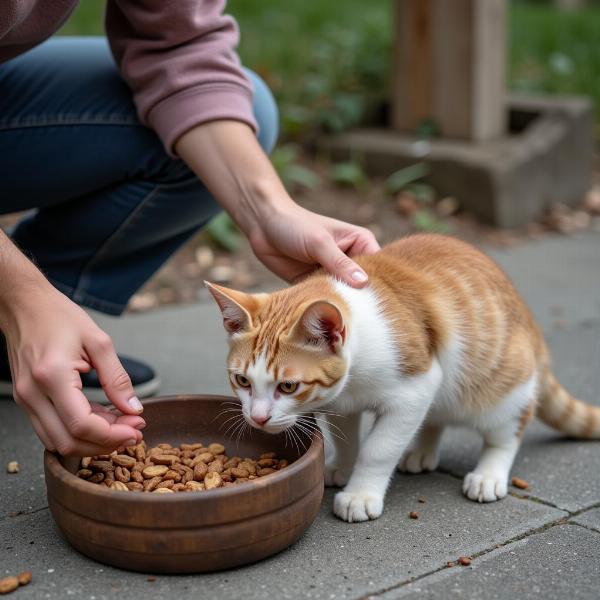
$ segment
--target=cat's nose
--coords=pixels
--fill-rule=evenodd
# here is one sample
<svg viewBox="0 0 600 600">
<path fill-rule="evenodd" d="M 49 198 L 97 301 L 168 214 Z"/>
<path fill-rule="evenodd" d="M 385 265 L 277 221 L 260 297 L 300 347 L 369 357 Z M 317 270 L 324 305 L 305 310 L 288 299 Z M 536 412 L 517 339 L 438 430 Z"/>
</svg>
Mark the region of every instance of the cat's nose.
<svg viewBox="0 0 600 600">
<path fill-rule="evenodd" d="M 259 426 L 263 426 L 270 420 L 271 416 L 263 416 L 265 417 L 259 416 L 252 416 L 252 420 Z"/>
</svg>

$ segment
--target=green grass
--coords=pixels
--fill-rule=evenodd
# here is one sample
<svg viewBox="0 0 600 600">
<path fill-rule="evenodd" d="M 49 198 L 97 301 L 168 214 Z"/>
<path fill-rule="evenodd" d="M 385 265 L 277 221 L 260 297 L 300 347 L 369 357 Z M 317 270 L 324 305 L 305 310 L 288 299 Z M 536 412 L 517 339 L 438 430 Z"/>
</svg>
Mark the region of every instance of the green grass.
<svg viewBox="0 0 600 600">
<path fill-rule="evenodd" d="M 373 111 L 387 98 L 391 36 L 390 26 L 392 2 L 388 0 L 344 0 L 307 0 L 303 2 L 285 3 L 275 0 L 229 0 L 229 12 L 237 18 L 242 32 L 240 53 L 245 64 L 263 76 L 274 91 L 281 108 L 284 132 L 289 139 L 319 130 L 337 131 L 372 118 Z M 595 100 L 599 124 L 600 115 L 600 8 L 589 8 L 580 12 L 559 13 L 548 3 L 512 2 L 510 17 L 510 60 L 509 87 L 524 91 L 590 95 Z M 64 34 L 102 34 L 103 2 L 86 0 L 79 7 L 63 29 Z"/>
</svg>

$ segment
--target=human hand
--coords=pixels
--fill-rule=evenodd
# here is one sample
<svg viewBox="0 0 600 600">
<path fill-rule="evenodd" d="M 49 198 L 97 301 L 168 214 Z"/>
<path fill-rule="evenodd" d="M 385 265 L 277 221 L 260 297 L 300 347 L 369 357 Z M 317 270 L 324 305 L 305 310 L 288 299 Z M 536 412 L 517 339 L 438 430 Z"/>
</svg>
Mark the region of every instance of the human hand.
<svg viewBox="0 0 600 600">
<path fill-rule="evenodd" d="M 5 303 L 1 326 L 6 338 L 13 382 L 14 400 L 26 411 L 38 436 L 46 448 L 62 455 L 85 456 L 107 453 L 122 445 L 132 445 L 142 440 L 141 430 L 146 422 L 139 416 L 144 408 L 134 394 L 132 385 L 115 352 L 109 336 L 100 329 L 84 311 L 39 276 L 44 283 L 38 281 L 14 293 L 10 303 Z M 91 404 L 83 394 L 80 373 L 93 369 L 97 370 L 104 392 L 113 405 L 124 414 L 120 415 L 98 404 Z"/>
<path fill-rule="evenodd" d="M 281 204 L 275 204 L 278 208 L 262 219 L 256 221 L 254 227 L 247 233 L 250 243 L 257 257 L 273 272 L 289 282 L 294 281 L 308 274 L 320 265 L 352 287 L 363 287 L 367 282 L 367 275 L 350 257 L 362 254 L 371 254 L 381 249 L 374 236 L 369 230 L 311 212 L 289 201 Z"/>
</svg>

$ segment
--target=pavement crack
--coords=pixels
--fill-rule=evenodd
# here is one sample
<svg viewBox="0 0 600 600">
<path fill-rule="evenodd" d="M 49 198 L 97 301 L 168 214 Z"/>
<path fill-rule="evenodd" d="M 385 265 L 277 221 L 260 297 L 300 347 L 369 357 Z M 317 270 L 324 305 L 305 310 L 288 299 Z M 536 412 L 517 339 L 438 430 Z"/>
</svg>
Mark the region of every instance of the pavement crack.
<svg viewBox="0 0 600 600">
<path fill-rule="evenodd" d="M 469 556 L 472 560 L 477 559 L 490 553 L 520 541 L 524 539 L 544 532 L 557 526 L 577 524 L 569 521 L 570 516 L 564 516 L 549 522 L 541 526 L 529 530 L 502 542 L 495 544 L 490 548 L 485 549 Z M 371 600 L 383 594 L 393 590 L 397 590 L 415 582 L 419 581 L 445 570 L 459 568 L 456 566 L 449 567 L 447 563 L 422 574 L 408 579 L 380 590 L 362 596 L 357 600 Z"/>
<path fill-rule="evenodd" d="M 4 517 L 0 518 L 0 524 L 11 519 L 18 518 L 18 517 L 32 515 L 49 509 L 49 506 L 45 506 L 30 510 L 18 511 L 9 514 Z"/>
</svg>

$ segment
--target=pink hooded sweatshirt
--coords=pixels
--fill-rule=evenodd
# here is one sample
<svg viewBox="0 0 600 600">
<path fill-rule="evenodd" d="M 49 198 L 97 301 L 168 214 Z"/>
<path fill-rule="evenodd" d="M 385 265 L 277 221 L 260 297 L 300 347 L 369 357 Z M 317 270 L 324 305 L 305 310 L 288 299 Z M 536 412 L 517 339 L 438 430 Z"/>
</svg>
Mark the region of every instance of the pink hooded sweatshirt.
<svg viewBox="0 0 600 600">
<path fill-rule="evenodd" d="M 131 87 L 141 121 L 156 131 L 171 154 L 176 140 L 189 129 L 211 120 L 230 119 L 245 122 L 256 130 L 252 107 L 252 88 L 242 69 L 235 50 L 240 37 L 234 18 L 223 14 L 225 0 L 108 0 L 106 14 L 106 32 L 114 56 L 123 77 Z M 76 6 L 78 0 L 1 0 L 0 5 L 0 64 L 18 55 L 45 40 L 61 27 Z"/>
</svg>

